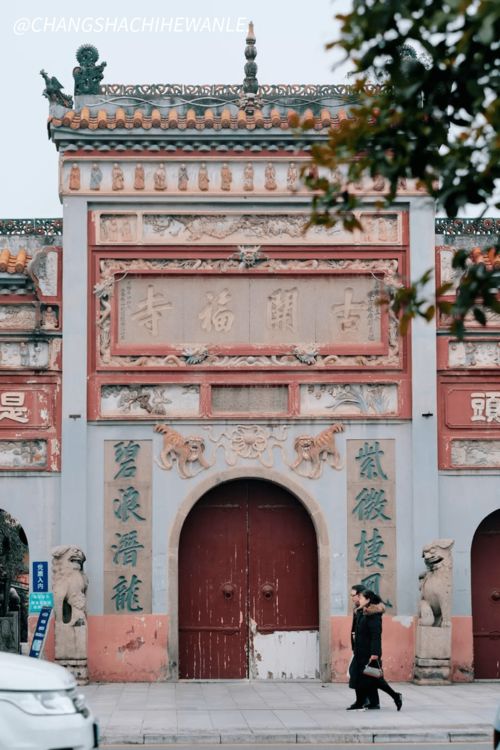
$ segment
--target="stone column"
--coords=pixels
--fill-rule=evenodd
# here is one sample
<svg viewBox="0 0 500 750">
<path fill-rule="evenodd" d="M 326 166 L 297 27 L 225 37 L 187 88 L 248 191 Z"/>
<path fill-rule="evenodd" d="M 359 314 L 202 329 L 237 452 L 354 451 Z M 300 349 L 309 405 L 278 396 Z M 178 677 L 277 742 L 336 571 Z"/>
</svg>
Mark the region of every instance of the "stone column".
<svg viewBox="0 0 500 750">
<path fill-rule="evenodd" d="M 418 552 L 428 539 L 439 536 L 439 503 L 437 409 L 437 390 L 436 321 L 427 322 L 416 318 L 411 325 L 412 369 L 412 403 L 411 444 L 414 554 L 414 576 L 418 574 L 419 565 Z M 424 272 L 435 265 L 435 215 L 434 202 L 428 198 L 415 198 L 410 200 L 410 276 L 413 281 L 420 278 Z"/>
<path fill-rule="evenodd" d="M 87 548 L 87 262 L 87 206 L 84 198 L 65 198 L 63 204 L 64 234 L 63 286 L 64 324 L 62 410 L 61 428 L 62 432 L 61 505 L 60 541 L 71 539 L 83 548 Z"/>
</svg>

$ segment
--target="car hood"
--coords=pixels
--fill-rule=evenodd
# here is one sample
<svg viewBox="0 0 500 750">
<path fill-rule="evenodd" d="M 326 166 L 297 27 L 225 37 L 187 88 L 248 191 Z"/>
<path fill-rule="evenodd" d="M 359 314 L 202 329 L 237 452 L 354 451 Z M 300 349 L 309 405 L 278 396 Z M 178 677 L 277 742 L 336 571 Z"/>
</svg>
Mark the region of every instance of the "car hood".
<svg viewBox="0 0 500 750">
<path fill-rule="evenodd" d="M 30 657 L 7 653 L 0 653 L 0 691 L 21 691 L 67 690 L 76 686 L 76 681 L 69 671 L 62 667 L 49 662 Z"/>
</svg>

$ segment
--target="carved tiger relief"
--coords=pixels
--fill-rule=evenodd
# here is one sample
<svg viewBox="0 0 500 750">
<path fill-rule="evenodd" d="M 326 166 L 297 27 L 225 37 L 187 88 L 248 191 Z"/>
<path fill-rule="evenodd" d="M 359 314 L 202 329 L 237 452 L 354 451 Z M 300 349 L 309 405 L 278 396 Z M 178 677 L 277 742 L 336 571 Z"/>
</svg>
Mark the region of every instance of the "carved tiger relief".
<svg viewBox="0 0 500 750">
<path fill-rule="evenodd" d="M 160 454 L 160 458 L 157 462 L 163 469 L 172 470 L 175 461 L 177 464 L 179 475 L 183 478 L 191 478 L 203 470 L 209 468 L 211 465 L 207 460 L 204 454 L 205 450 L 205 441 L 199 436 L 191 436 L 185 437 L 175 430 L 165 424 L 160 424 L 155 426 L 155 432 L 163 433 L 163 444 Z M 197 471 L 189 471 L 189 465 L 193 466 L 196 462 L 200 465 Z"/>
<path fill-rule="evenodd" d="M 336 446 L 335 438 L 335 434 L 344 431 L 343 425 L 339 423 L 335 423 L 330 426 L 315 436 L 309 435 L 301 435 L 296 438 L 294 444 L 294 449 L 296 453 L 296 458 L 290 465 L 291 469 L 300 475 L 306 477 L 313 479 L 320 478 L 322 471 L 322 461 L 327 462 L 333 469 L 340 470 L 342 466 L 341 458 Z"/>
</svg>

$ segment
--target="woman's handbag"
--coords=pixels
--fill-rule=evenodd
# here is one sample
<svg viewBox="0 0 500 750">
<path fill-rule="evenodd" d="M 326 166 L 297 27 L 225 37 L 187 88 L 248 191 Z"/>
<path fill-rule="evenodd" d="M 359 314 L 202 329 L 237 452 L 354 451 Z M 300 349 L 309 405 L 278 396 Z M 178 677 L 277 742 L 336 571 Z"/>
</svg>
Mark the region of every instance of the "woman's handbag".
<svg viewBox="0 0 500 750">
<path fill-rule="evenodd" d="M 378 660 L 374 663 L 379 665 L 378 666 L 374 666 L 369 662 L 365 667 L 363 671 L 364 675 L 379 679 L 383 677 L 383 670 Z"/>
</svg>

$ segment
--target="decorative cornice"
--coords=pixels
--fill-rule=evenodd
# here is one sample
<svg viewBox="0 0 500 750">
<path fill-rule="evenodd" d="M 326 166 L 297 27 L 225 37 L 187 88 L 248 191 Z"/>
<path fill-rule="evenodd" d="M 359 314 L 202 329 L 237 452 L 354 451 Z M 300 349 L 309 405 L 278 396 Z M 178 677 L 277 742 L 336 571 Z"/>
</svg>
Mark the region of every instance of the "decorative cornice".
<svg viewBox="0 0 500 750">
<path fill-rule="evenodd" d="M 32 219 L 0 219 L 0 236 L 13 236 L 17 235 L 26 236 L 47 236 L 51 237 L 58 236 L 62 236 L 63 230 L 63 222 L 62 218 L 36 218 Z"/>
<path fill-rule="evenodd" d="M 236 102 L 240 98 L 243 88 L 241 84 L 222 84 L 200 85 L 172 84 L 154 84 L 138 85 L 116 84 L 105 84 L 100 87 L 100 95 L 109 96 L 130 97 L 144 99 L 171 97 L 178 97 L 190 101 L 200 98 L 219 99 L 223 100 L 232 99 Z M 265 84 L 259 86 L 259 94 L 267 99 L 272 99 L 276 97 L 295 97 L 302 100 L 307 98 L 312 101 L 327 98 L 357 98 L 358 92 L 354 86 L 342 84 L 337 85 Z M 369 93 L 374 93 L 380 90 L 380 85 L 366 85 L 365 90 Z"/>
<path fill-rule="evenodd" d="M 435 232 L 437 235 L 458 236 L 470 235 L 485 236 L 492 236 L 500 234 L 500 218 L 468 219 L 451 219 L 439 218 L 435 220 Z"/>
<path fill-rule="evenodd" d="M 26 236 L 63 236 L 63 218 L 35 218 L 33 219 L 0 219 L 0 236 L 13 236 L 17 235 Z M 437 235 L 460 236 L 465 235 L 494 236 L 500 234 L 500 218 L 466 219 L 449 219 L 437 218 L 435 222 L 435 231 Z"/>
</svg>

